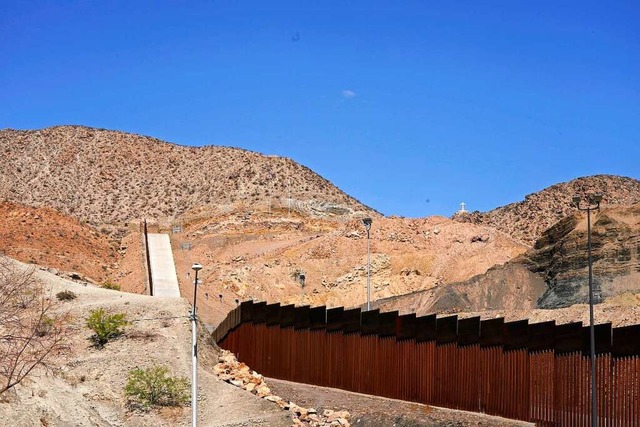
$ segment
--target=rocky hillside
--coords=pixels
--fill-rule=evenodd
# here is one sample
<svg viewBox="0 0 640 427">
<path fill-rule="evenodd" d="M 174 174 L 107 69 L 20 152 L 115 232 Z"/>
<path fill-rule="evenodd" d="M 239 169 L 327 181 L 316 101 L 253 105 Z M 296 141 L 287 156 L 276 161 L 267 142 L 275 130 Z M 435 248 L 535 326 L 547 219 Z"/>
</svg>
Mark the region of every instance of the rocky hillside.
<svg viewBox="0 0 640 427">
<path fill-rule="evenodd" d="M 538 306 L 546 308 L 555 308 L 588 301 L 588 290 L 587 284 L 588 272 L 586 214 L 576 213 L 564 219 L 546 231 L 533 248 L 524 255 L 521 262 L 533 272 L 540 274 L 547 284 L 547 288 L 538 301 Z M 630 206 L 620 206 L 603 209 L 592 216 L 592 252 L 594 284 L 594 298 L 596 303 L 623 293 L 640 293 L 640 203 Z"/>
<path fill-rule="evenodd" d="M 196 259 L 204 266 L 198 304 L 207 322 L 215 324 L 235 305 L 235 300 L 253 299 L 298 304 L 338 306 L 358 306 L 366 301 L 367 262 L 367 235 L 360 220 L 353 220 L 344 223 L 320 218 L 311 219 L 297 215 L 288 216 L 286 212 L 274 212 L 272 216 L 259 212 L 249 215 L 234 213 L 219 215 L 206 215 L 200 218 L 185 217 L 184 230 L 171 236 L 180 284 L 184 297 L 192 298 L 193 287 L 190 266 Z M 374 219 L 371 231 L 371 299 L 375 300 L 465 280 L 482 273 L 496 264 L 501 265 L 526 251 L 526 246 L 489 227 L 459 223 L 443 217 L 416 219 L 391 217 Z"/>
<path fill-rule="evenodd" d="M 312 217 L 280 208 L 271 211 L 251 210 L 228 212 L 203 208 L 180 218 L 181 230 L 170 233 L 182 295 L 190 299 L 192 294 L 191 266 L 196 260 L 204 265 L 203 284 L 198 294 L 203 319 L 210 324 L 218 323 L 235 304 L 235 300 L 256 299 L 287 303 L 338 306 L 354 306 L 364 303 L 366 296 L 366 233 L 360 220 L 339 221 L 332 218 Z M 457 222 L 441 217 L 418 219 L 375 217 L 371 231 L 371 287 L 373 300 L 436 287 L 470 278 L 515 258 L 526 251 L 528 247 L 489 227 Z M 146 293 L 142 238 L 138 224 L 130 224 L 124 237 L 118 242 L 99 230 L 50 208 L 37 208 L 10 202 L 0 202 L 0 252 L 66 277 L 117 284 L 126 292 Z"/>
<path fill-rule="evenodd" d="M 317 216 L 348 215 L 359 211 L 371 213 L 371 209 L 342 192 L 328 181 L 305 167 L 289 159 L 232 148 L 209 146 L 200 148 L 179 146 L 148 137 L 121 132 L 77 126 L 57 126 L 36 131 L 0 130 L 0 197 L 34 206 L 49 206 L 95 225 L 125 223 L 136 218 L 172 218 L 192 209 L 205 206 L 260 207 L 266 211 L 271 207 L 285 206 Z"/>
<path fill-rule="evenodd" d="M 600 193 L 604 196 L 602 205 L 627 205 L 640 202 L 640 181 L 632 178 L 609 175 L 598 175 L 578 178 L 571 181 L 554 185 L 543 190 L 526 196 L 525 200 L 507 205 L 485 213 L 476 212 L 453 216 L 457 220 L 492 226 L 506 233 L 525 244 L 532 245 L 542 234 L 546 230 L 560 220 L 572 214 L 576 210 L 572 205 L 572 196 L 577 195 L 584 197 L 589 194 Z"/>
<path fill-rule="evenodd" d="M 501 266 L 495 266 L 484 273 L 465 281 L 388 299 L 379 303 L 385 309 L 407 309 L 422 312 L 476 312 L 490 310 L 526 311 L 538 308 L 552 309 L 588 303 L 588 273 L 586 213 L 575 212 L 544 232 L 532 248 L 519 257 Z M 595 302 L 638 303 L 640 295 L 640 203 L 629 206 L 610 206 L 595 212 L 592 217 L 592 252 Z"/>
</svg>

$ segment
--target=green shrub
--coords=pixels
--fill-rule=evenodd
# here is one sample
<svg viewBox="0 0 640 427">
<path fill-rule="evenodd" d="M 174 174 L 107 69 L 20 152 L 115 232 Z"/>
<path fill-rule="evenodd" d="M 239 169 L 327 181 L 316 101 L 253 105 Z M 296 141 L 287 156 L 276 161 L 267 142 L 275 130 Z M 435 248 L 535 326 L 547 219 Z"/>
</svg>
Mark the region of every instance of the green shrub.
<svg viewBox="0 0 640 427">
<path fill-rule="evenodd" d="M 120 291 L 121 289 L 120 285 L 110 282 L 104 282 L 101 286 L 101 288 L 113 290 Z"/>
<path fill-rule="evenodd" d="M 72 300 L 77 298 L 77 295 L 73 292 L 69 290 L 63 290 L 65 291 L 58 292 L 56 295 L 57 299 L 63 301 L 67 301 Z"/>
<path fill-rule="evenodd" d="M 129 399 L 129 405 L 136 407 L 148 408 L 153 405 L 162 406 L 182 406 L 189 402 L 190 398 L 189 389 L 189 380 L 185 377 L 178 377 L 170 376 L 167 366 L 156 366 L 145 370 L 137 368 L 129 372 L 128 379 L 125 389 L 125 394 Z"/>
<path fill-rule="evenodd" d="M 35 332 L 39 337 L 43 337 L 47 335 L 52 332 L 55 327 L 55 321 L 50 316 L 44 315 L 39 323 L 36 328 Z"/>
<path fill-rule="evenodd" d="M 90 315 L 87 319 L 87 326 L 96 333 L 91 338 L 97 348 L 101 348 L 110 340 L 122 334 L 123 332 L 122 328 L 129 324 L 124 313 L 112 314 L 108 314 L 103 308 L 92 310 Z"/>
</svg>

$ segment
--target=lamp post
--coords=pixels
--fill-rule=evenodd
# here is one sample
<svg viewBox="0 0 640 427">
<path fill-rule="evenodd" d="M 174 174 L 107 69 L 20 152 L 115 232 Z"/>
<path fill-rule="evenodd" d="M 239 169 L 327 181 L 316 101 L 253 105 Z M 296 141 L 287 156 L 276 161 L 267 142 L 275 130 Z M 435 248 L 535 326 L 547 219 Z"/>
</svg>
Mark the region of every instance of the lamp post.
<svg viewBox="0 0 640 427">
<path fill-rule="evenodd" d="M 197 319 L 196 310 L 198 278 L 198 273 L 203 267 L 199 263 L 194 263 L 191 268 L 195 271 L 194 290 L 194 297 L 191 317 L 192 329 L 192 393 L 191 397 L 192 417 L 192 426 L 197 426 Z"/>
<path fill-rule="evenodd" d="M 362 220 L 364 225 L 367 232 L 367 311 L 370 311 L 370 232 L 372 221 L 371 217 L 367 217 Z"/>
<path fill-rule="evenodd" d="M 589 298 L 590 320 L 590 348 L 591 370 L 591 426 L 594 427 L 598 426 L 597 419 L 596 379 L 595 343 L 594 316 L 593 283 L 592 265 L 591 244 L 591 224 L 590 215 L 592 210 L 599 210 L 602 199 L 602 194 L 595 194 L 587 197 L 585 208 L 581 206 L 581 199 L 578 195 L 573 197 L 573 204 L 578 210 L 587 212 L 587 240 L 588 262 L 588 280 Z"/>
</svg>

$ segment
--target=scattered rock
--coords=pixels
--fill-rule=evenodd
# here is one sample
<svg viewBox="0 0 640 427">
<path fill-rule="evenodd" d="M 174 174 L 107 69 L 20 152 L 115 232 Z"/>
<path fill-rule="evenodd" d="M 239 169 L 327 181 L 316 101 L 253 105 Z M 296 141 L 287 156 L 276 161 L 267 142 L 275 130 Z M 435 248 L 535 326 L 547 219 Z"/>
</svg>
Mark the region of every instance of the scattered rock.
<svg viewBox="0 0 640 427">
<path fill-rule="evenodd" d="M 257 395 L 260 397 L 264 397 L 268 396 L 271 392 L 271 390 L 265 385 L 261 385 L 256 388 Z"/>
<path fill-rule="evenodd" d="M 321 416 L 315 408 L 306 408 L 299 406 L 293 402 L 287 401 L 281 397 L 272 394 L 271 390 L 264 381 L 263 376 L 252 370 L 245 364 L 238 362 L 234 355 L 228 351 L 223 350 L 218 359 L 219 363 L 214 366 L 213 370 L 219 379 L 244 389 L 264 399 L 274 403 L 284 410 L 289 411 L 292 421 L 292 426 L 312 426 L 316 427 L 339 426 L 350 426 L 348 419 L 350 415 L 348 411 L 334 411 L 330 409 L 325 409 Z"/>
</svg>

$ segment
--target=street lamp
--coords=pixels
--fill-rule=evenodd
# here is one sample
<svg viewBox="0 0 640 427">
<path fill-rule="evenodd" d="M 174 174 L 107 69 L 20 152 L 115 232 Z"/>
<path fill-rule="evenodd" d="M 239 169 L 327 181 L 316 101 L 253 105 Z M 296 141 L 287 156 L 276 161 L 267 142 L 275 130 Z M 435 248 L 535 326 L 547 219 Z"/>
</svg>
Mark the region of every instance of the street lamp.
<svg viewBox="0 0 640 427">
<path fill-rule="evenodd" d="M 191 268 L 195 271 L 194 290 L 194 297 L 191 317 L 192 327 L 192 394 L 191 398 L 192 416 L 192 426 L 197 426 L 197 325 L 196 308 L 198 279 L 198 273 L 203 267 L 199 263 L 194 263 Z"/>
<path fill-rule="evenodd" d="M 596 387 L 596 372 L 595 349 L 594 311 L 593 290 L 592 258 L 591 251 L 591 224 L 590 215 L 592 210 L 599 210 L 602 199 L 602 194 L 594 194 L 587 197 L 587 203 L 585 207 L 581 207 L 581 197 L 577 196 L 573 196 L 573 204 L 578 210 L 587 212 L 587 239 L 588 261 L 588 279 L 589 297 L 590 319 L 590 347 L 591 369 L 591 426 L 597 427 L 597 410 Z"/>
<path fill-rule="evenodd" d="M 372 221 L 371 217 L 367 217 L 362 220 L 364 225 L 367 232 L 367 311 L 371 310 L 370 309 L 370 232 Z"/>
</svg>

